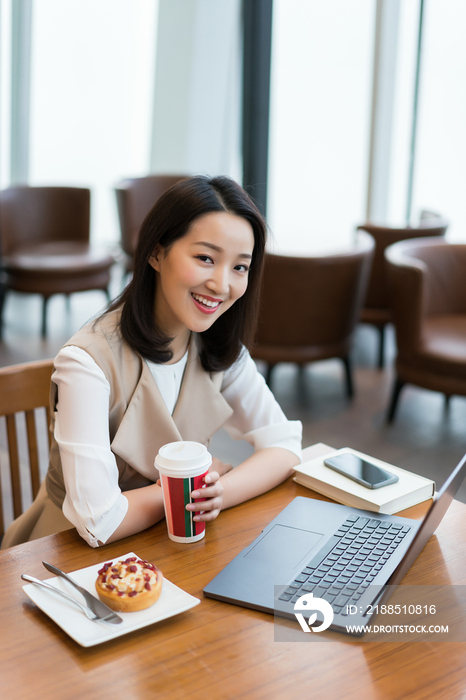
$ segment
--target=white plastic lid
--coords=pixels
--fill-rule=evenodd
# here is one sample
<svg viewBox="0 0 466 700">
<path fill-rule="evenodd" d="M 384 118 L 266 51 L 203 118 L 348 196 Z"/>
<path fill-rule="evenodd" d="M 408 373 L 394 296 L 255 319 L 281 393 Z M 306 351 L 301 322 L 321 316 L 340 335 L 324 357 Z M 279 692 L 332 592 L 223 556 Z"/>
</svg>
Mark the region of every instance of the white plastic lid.
<svg viewBox="0 0 466 700">
<path fill-rule="evenodd" d="M 168 475 L 180 475 L 193 476 L 203 473 L 211 464 L 212 458 L 206 447 L 200 443 L 189 441 L 180 441 L 169 443 L 160 448 L 159 452 L 155 460 L 155 465 L 159 470 Z"/>
</svg>

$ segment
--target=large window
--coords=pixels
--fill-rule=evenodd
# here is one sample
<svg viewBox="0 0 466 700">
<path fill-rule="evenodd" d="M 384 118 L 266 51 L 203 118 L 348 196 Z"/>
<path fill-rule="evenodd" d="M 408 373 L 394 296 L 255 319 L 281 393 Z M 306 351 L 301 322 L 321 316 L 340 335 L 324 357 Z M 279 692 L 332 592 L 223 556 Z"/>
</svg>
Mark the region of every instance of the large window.
<svg viewBox="0 0 466 700">
<path fill-rule="evenodd" d="M 32 7 L 30 92 L 24 108 L 28 147 L 25 179 L 31 184 L 77 184 L 92 188 L 92 237 L 103 242 L 117 240 L 118 226 L 113 187 L 118 178 L 147 174 L 151 169 L 151 140 L 163 133 L 163 143 L 183 144 L 183 159 L 172 163 L 176 149 L 169 146 L 160 167 L 166 171 L 218 171 L 217 163 L 239 176 L 241 165 L 236 159 L 238 98 L 235 80 L 224 78 L 237 59 L 228 62 L 224 44 L 239 54 L 236 1 L 222 2 L 223 15 L 214 0 L 162 0 L 0 0 L 0 188 L 10 183 L 10 143 L 16 123 L 10 119 L 10 97 L 15 86 L 26 78 L 12 66 L 12 9 Z M 377 168 L 383 192 L 383 217 L 387 223 L 404 224 L 406 220 L 420 0 L 274 0 L 268 199 L 268 217 L 275 239 L 275 250 L 299 254 L 348 244 L 356 224 L 366 219 L 369 166 Z M 466 143 L 466 53 L 462 30 L 466 22 L 466 4 L 453 0 L 424 0 L 425 13 L 412 204 L 412 221 L 425 209 L 436 211 L 450 219 L 449 240 L 465 240 L 466 212 L 464 207 Z M 375 165 L 370 150 L 374 83 L 380 89 L 393 78 L 394 90 L 380 109 L 394 112 L 382 137 L 389 153 Z M 390 35 L 392 75 L 374 75 L 376 8 L 391 8 L 393 22 L 388 32 L 384 18 L 381 29 Z M 184 94 L 174 78 L 171 47 L 182 26 L 187 36 L 184 62 L 192 55 L 192 75 Z M 155 74 L 158 20 L 167 51 Z M 224 67 L 214 74 L 202 68 L 214 55 Z M 164 107 L 175 102 L 182 129 Z M 203 116 L 208 111 L 215 128 Z M 224 54 L 220 62 L 219 35 Z M 168 123 L 160 129 L 161 114 Z M 187 17 L 185 1 L 193 11 Z M 225 98 L 217 98 L 221 87 Z"/>
<path fill-rule="evenodd" d="M 274 252 L 309 253 L 317 249 L 347 243 L 356 224 L 365 219 L 370 122 L 375 8 L 375 0 L 333 0 L 327 3 L 316 0 L 274 0 L 269 173 L 268 217 L 275 239 Z"/>
<path fill-rule="evenodd" d="M 10 120 L 11 98 L 11 1 L 0 0 L 0 188 L 2 189 L 8 186 L 10 179 L 10 148 L 11 130 Z"/>
<path fill-rule="evenodd" d="M 455 0 L 425 0 L 423 41 L 422 45 L 418 121 L 413 188 L 413 217 L 422 209 L 432 209 L 444 215 L 450 222 L 448 237 L 451 241 L 466 242 L 466 209 L 464 202 L 466 187 L 466 47 L 464 39 L 464 28 L 466 24 L 466 4 Z M 409 10 L 402 2 L 404 20 Z"/>
<path fill-rule="evenodd" d="M 150 148 L 158 0 L 65 0 L 41 0 L 33 3 L 29 181 L 30 185 L 65 184 L 91 187 L 92 238 L 102 242 L 116 240 L 118 236 L 117 213 L 113 188 L 119 178 L 148 174 L 150 167 Z"/>
<path fill-rule="evenodd" d="M 377 89 L 391 95 L 390 80 L 394 82 L 394 90 L 389 102 L 382 100 L 376 108 L 394 110 L 382 137 L 389 146 L 388 158 L 375 160 L 372 177 L 381 179 L 377 169 L 385 169 L 382 180 L 386 182 L 383 222 L 375 211 L 374 221 L 404 226 L 409 212 L 411 223 L 416 223 L 423 209 L 436 212 L 450 220 L 449 241 L 466 241 L 466 209 L 463 204 L 466 187 L 466 90 L 466 52 L 463 36 L 466 19 L 466 5 L 455 0 L 425 0 L 411 203 L 409 207 L 411 151 L 418 41 L 421 0 L 408 0 L 390 5 L 390 0 L 334 0 L 324 3 L 314 0 L 274 0 L 273 56 L 269 188 L 269 218 L 275 237 L 275 251 L 302 253 L 345 244 L 355 224 L 365 219 L 367 211 L 368 173 L 373 82 L 375 7 L 390 9 L 395 20 L 388 28 L 387 15 L 382 12 L 381 41 L 391 45 L 389 64 L 376 77 Z"/>
</svg>

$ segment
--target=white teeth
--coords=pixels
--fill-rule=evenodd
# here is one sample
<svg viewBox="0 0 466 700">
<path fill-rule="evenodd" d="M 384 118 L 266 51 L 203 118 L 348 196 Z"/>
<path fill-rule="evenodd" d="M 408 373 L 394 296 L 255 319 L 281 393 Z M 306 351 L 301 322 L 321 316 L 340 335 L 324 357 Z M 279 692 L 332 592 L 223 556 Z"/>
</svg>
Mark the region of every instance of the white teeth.
<svg viewBox="0 0 466 700">
<path fill-rule="evenodd" d="M 193 293 L 192 295 L 194 299 L 198 300 L 197 301 L 205 306 L 212 307 L 216 307 L 218 306 L 220 302 L 214 301 L 209 300 L 204 297 L 200 295 L 196 294 Z"/>
</svg>

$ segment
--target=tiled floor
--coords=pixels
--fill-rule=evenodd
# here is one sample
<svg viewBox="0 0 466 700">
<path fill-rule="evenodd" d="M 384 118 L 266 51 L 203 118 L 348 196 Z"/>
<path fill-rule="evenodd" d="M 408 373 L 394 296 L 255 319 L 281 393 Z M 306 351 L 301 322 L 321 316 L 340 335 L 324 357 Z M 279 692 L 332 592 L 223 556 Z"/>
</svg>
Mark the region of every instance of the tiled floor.
<svg viewBox="0 0 466 700">
<path fill-rule="evenodd" d="M 324 442 L 336 447 L 349 446 L 376 457 L 434 479 L 439 486 L 466 450 L 466 398 L 454 397 L 446 411 L 442 395 L 407 386 L 401 396 L 397 418 L 391 427 L 384 422 L 393 376 L 394 338 L 389 332 L 387 369 L 376 369 L 376 332 L 368 326 L 361 326 L 357 331 L 353 355 L 356 396 L 351 403 L 345 397 L 342 364 L 334 360 L 307 366 L 301 373 L 295 366 L 284 364 L 275 369 L 272 387 L 278 401 L 289 418 L 303 421 L 304 445 Z M 11 294 L 6 303 L 5 314 L 4 340 L 0 345 L 0 366 L 54 356 L 64 342 L 84 323 L 105 305 L 105 296 L 98 292 L 87 292 L 72 296 L 69 310 L 63 297 L 52 298 L 49 303 L 49 331 L 46 341 L 40 338 L 41 301 L 39 297 Z M 234 442 L 221 430 L 212 442 L 212 451 L 222 460 L 237 464 L 251 452 L 247 444 Z M 121 287 L 121 276 L 116 269 L 112 292 L 116 295 Z M 466 481 L 457 496 L 466 503 Z M 0 429 L 0 451 L 3 437 Z"/>
</svg>

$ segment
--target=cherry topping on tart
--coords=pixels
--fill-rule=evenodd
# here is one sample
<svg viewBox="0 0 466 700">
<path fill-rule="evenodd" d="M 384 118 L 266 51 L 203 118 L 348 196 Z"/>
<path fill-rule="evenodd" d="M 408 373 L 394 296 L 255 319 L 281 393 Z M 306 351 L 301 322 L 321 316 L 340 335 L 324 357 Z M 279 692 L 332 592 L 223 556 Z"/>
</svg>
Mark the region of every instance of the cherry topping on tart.
<svg viewBox="0 0 466 700">
<path fill-rule="evenodd" d="M 99 571 L 96 583 L 96 589 L 100 599 L 114 610 L 124 612 L 143 610 L 156 602 L 160 596 L 162 587 L 163 577 L 162 573 L 154 564 L 136 557 L 131 557 L 124 560 L 105 563 Z"/>
</svg>

